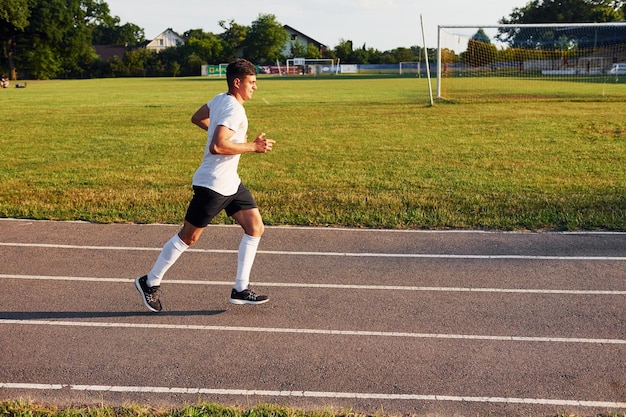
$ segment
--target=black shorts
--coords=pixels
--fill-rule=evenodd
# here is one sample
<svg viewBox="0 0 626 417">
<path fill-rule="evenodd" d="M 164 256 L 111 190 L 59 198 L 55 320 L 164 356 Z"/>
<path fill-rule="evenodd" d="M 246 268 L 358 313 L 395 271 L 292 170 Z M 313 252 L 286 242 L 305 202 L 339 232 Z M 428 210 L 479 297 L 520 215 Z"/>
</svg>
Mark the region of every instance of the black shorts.
<svg viewBox="0 0 626 417">
<path fill-rule="evenodd" d="M 207 226 L 220 211 L 225 210 L 229 217 L 241 210 L 257 208 L 256 202 L 248 189 L 241 183 L 236 193 L 230 196 L 225 196 L 205 187 L 193 186 L 194 194 L 189 204 L 185 218 L 185 220 L 194 226 L 199 228 L 203 228 Z"/>
</svg>

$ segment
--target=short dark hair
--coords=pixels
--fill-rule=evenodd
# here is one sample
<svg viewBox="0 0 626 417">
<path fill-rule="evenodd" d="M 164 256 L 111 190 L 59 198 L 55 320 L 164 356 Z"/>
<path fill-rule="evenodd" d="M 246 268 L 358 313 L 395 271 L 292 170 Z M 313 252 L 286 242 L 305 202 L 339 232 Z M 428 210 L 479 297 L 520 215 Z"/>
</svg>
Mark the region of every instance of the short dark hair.
<svg viewBox="0 0 626 417">
<path fill-rule="evenodd" d="M 231 62 L 227 67 L 226 72 L 227 83 L 230 88 L 234 84 L 234 79 L 239 78 L 243 78 L 249 75 L 257 75 L 256 68 L 251 62 L 244 59 L 237 59 Z"/>
</svg>

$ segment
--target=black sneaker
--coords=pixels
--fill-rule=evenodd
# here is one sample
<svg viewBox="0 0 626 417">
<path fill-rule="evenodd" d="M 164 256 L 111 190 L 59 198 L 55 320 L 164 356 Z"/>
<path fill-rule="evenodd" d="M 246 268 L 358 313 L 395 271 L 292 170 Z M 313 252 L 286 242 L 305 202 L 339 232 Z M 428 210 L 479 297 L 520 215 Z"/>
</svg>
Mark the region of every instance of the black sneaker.
<svg viewBox="0 0 626 417">
<path fill-rule="evenodd" d="M 239 293 L 234 289 L 232 289 L 231 296 L 229 300 L 230 304 L 239 304 L 237 305 L 246 304 L 261 304 L 265 303 L 269 301 L 269 297 L 262 295 L 258 295 L 249 289 L 245 289 Z"/>
<path fill-rule="evenodd" d="M 163 309 L 159 298 L 160 291 L 160 287 L 158 286 L 149 287 L 147 284 L 147 275 L 143 276 L 135 280 L 135 286 L 142 295 L 142 299 L 145 306 L 150 310 L 154 312 L 159 312 Z"/>
</svg>

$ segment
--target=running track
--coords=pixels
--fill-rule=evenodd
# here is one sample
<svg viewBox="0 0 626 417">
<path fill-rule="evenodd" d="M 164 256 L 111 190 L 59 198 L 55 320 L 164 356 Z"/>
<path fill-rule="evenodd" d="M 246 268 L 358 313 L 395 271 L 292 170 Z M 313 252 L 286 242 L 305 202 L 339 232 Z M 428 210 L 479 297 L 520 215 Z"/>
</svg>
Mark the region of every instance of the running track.
<svg viewBox="0 0 626 417">
<path fill-rule="evenodd" d="M 511 415 L 626 412 L 626 233 L 514 233 L 397 231 L 268 227 L 253 270 L 253 288 L 271 296 L 271 302 L 260 306 L 230 306 L 227 301 L 236 266 L 236 251 L 241 232 L 237 226 L 212 226 L 169 272 L 163 284 L 164 312 L 155 315 L 145 310 L 131 280 L 150 269 L 163 243 L 178 229 L 168 225 L 116 225 L 0 219 L 0 400 L 20 398 L 55 404 L 147 404 L 157 407 L 212 401 L 249 407 L 265 402 L 305 408 L 342 408 L 369 414 Z"/>
</svg>

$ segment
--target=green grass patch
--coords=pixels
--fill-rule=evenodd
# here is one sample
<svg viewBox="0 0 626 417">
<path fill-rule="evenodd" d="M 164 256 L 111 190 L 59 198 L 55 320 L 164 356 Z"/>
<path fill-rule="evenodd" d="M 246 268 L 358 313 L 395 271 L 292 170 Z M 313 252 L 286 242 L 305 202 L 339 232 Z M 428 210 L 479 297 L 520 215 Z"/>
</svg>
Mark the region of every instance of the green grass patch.
<svg viewBox="0 0 626 417">
<path fill-rule="evenodd" d="M 611 95 L 578 100 L 533 100 L 492 99 L 477 103 L 439 103 L 430 108 L 426 80 L 414 78 L 260 78 L 254 99 L 246 104 L 250 124 L 249 138 L 262 130 L 277 141 L 274 152 L 265 155 L 247 154 L 241 158 L 240 174 L 257 199 L 267 225 L 320 225 L 379 228 L 471 228 L 501 230 L 626 230 L 626 118 L 622 107 L 626 96 L 626 84 L 612 85 Z M 190 180 L 203 155 L 206 135 L 189 121 L 192 113 L 215 94 L 225 90 L 225 79 L 187 78 L 150 78 L 29 82 L 27 88 L 0 90 L 0 104 L 4 110 L 0 140 L 0 217 L 108 222 L 181 223 L 191 193 Z M 216 222 L 231 222 L 222 215 Z"/>
<path fill-rule="evenodd" d="M 246 409 L 239 407 L 222 405 L 214 403 L 200 403 L 178 408 L 163 408 L 157 409 L 146 406 L 134 405 L 128 405 L 116 407 L 102 405 L 91 407 L 61 407 L 22 401 L 5 401 L 0 403 L 0 415 L 4 417 L 358 417 L 360 415 L 347 410 L 343 411 L 328 409 L 311 410 L 307 411 L 276 405 L 262 404 Z"/>
<path fill-rule="evenodd" d="M 225 406 L 214 403 L 200 403 L 179 408 L 168 409 L 164 408 L 156 409 L 145 406 L 131 405 L 116 407 L 102 405 L 93 407 L 65 407 L 49 406 L 23 401 L 5 401 L 0 403 L 0 415 L 6 417 L 365 417 L 366 415 L 353 412 L 349 410 L 320 409 L 304 410 L 269 404 L 262 404 L 246 409 L 239 407 Z M 626 417 L 625 413 L 606 413 L 597 415 L 597 417 Z M 557 417 L 576 417 L 576 415 L 559 413 L 553 416 Z M 373 416 L 383 417 L 385 414 L 380 413 Z M 489 412 L 488 416 L 495 416 Z"/>
<path fill-rule="evenodd" d="M 541 101 L 551 100 L 562 101 L 581 101 L 588 100 L 592 101 L 623 102 L 626 89 L 626 76 L 597 75 L 599 76 L 579 76 L 562 78 L 546 76 L 529 76 L 525 77 L 513 76 L 454 77 L 442 79 L 441 88 L 442 95 L 445 99 L 470 103 L 489 102 L 507 100 Z"/>
</svg>

